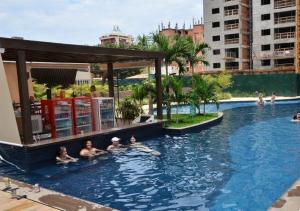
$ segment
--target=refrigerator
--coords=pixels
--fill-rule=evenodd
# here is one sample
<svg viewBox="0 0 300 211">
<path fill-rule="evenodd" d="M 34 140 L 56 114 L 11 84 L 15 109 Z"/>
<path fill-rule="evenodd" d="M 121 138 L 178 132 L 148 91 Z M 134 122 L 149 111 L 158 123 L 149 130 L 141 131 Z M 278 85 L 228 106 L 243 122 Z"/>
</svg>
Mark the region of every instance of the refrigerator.
<svg viewBox="0 0 300 211">
<path fill-rule="evenodd" d="M 93 98 L 92 101 L 93 105 L 94 123 L 95 131 L 100 131 L 112 128 L 116 127 L 115 126 L 115 113 L 114 98 L 105 98 L 101 97 L 99 98 Z"/>
<path fill-rule="evenodd" d="M 93 117 L 92 106 L 92 102 L 90 97 L 80 97 L 76 98 L 73 98 L 73 106 L 74 132 L 76 134 L 83 134 L 88 133 L 93 131 Z"/>
<path fill-rule="evenodd" d="M 58 99 L 46 100 L 42 100 L 41 103 L 42 114 L 44 127 L 45 131 L 47 131 L 51 132 L 52 139 L 53 138 L 60 138 L 70 136 L 74 134 L 73 123 L 73 104 L 72 99 L 66 98 L 56 98 Z"/>
</svg>

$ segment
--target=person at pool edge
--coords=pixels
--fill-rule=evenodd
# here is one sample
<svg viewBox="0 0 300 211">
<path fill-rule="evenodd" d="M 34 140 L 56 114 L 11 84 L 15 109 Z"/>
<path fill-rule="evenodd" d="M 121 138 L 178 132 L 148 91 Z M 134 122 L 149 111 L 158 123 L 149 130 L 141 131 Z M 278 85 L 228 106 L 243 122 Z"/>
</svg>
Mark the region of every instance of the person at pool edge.
<svg viewBox="0 0 300 211">
<path fill-rule="evenodd" d="M 107 152 L 103 150 L 98 149 L 93 147 L 92 142 L 91 140 L 87 140 L 85 144 L 85 148 L 83 148 L 80 152 L 80 156 L 87 158 L 91 158 L 97 156 L 107 154 Z"/>
<path fill-rule="evenodd" d="M 262 106 L 264 105 L 263 94 L 261 93 L 259 93 L 258 102 L 257 100 L 257 105 Z"/>
<path fill-rule="evenodd" d="M 136 139 L 133 135 L 130 139 L 130 147 L 133 148 L 134 148 L 140 151 L 152 154 L 153 155 L 160 156 L 161 154 L 161 153 L 150 148 L 136 141 Z"/>
<path fill-rule="evenodd" d="M 274 104 L 276 99 L 276 94 L 277 93 L 273 92 L 271 98 L 271 103 Z"/>
<path fill-rule="evenodd" d="M 115 137 L 111 139 L 112 144 L 111 145 L 107 147 L 107 151 L 111 152 L 119 150 L 123 147 L 123 145 L 119 143 L 120 139 L 116 137 Z"/>
<path fill-rule="evenodd" d="M 72 162 L 76 162 L 79 160 L 76 158 L 74 158 L 68 155 L 66 147 L 62 146 L 63 147 L 60 147 L 58 156 L 56 157 L 56 161 L 59 163 L 68 164 L 66 163 Z"/>
</svg>

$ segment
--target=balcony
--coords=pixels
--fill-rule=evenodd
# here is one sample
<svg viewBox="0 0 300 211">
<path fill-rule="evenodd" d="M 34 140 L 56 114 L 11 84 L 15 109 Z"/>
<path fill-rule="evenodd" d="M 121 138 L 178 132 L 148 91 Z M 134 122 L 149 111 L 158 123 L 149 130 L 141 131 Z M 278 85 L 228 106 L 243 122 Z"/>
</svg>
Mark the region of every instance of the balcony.
<svg viewBox="0 0 300 211">
<path fill-rule="evenodd" d="M 229 30 L 238 29 L 239 28 L 239 24 L 237 23 L 233 23 L 235 24 L 228 24 L 224 25 L 224 30 Z"/>
<path fill-rule="evenodd" d="M 275 35 L 274 39 L 286 39 L 295 38 L 295 32 L 286 32 L 284 33 L 275 33 Z"/>
<path fill-rule="evenodd" d="M 282 48 L 280 49 L 275 49 L 274 53 L 274 57 L 294 57 L 295 55 L 294 48 Z"/>
<path fill-rule="evenodd" d="M 239 42 L 239 38 L 235 38 L 231 39 L 225 39 L 225 44 L 238 44 Z"/>
<path fill-rule="evenodd" d="M 283 17 L 275 18 L 274 21 L 275 24 L 278 24 L 291 23 L 295 22 L 295 16 L 286 16 L 288 17 Z"/>
<path fill-rule="evenodd" d="M 230 10 L 225 10 L 224 12 L 224 16 L 227 16 L 238 15 L 239 11 L 238 9 L 234 9 Z"/>
<path fill-rule="evenodd" d="M 274 9 L 279 9 L 283 8 L 294 7 L 296 5 L 295 0 L 275 0 L 274 5 Z"/>
</svg>

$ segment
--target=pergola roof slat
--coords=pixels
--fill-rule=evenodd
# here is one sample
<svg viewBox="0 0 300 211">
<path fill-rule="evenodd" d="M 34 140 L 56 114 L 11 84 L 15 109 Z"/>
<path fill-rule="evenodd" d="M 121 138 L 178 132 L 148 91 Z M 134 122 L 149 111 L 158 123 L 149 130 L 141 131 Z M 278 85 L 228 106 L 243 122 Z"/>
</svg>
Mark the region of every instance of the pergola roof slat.
<svg viewBox="0 0 300 211">
<path fill-rule="evenodd" d="M 142 60 L 159 59 L 163 59 L 164 55 L 160 52 L 146 51 L 133 50 L 123 49 L 107 48 L 91 46 L 77 45 L 66 44 L 45 42 L 25 40 L 21 40 L 8 38 L 0 38 L 0 48 L 5 48 L 5 53 L 2 55 L 4 60 L 9 60 L 15 61 L 17 52 L 19 50 L 25 51 L 26 55 L 26 60 L 33 62 L 56 62 L 79 63 L 98 63 L 121 62 Z"/>
</svg>

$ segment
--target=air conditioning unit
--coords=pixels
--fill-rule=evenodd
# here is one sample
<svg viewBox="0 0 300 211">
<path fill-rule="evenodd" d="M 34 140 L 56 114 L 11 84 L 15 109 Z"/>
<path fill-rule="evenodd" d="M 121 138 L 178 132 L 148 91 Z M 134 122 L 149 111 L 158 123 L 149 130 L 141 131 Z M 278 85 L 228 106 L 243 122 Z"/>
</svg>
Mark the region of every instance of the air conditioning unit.
<svg viewBox="0 0 300 211">
<path fill-rule="evenodd" d="M 31 115 L 32 129 L 33 134 L 39 134 L 43 132 L 42 117 L 41 115 Z"/>
</svg>

